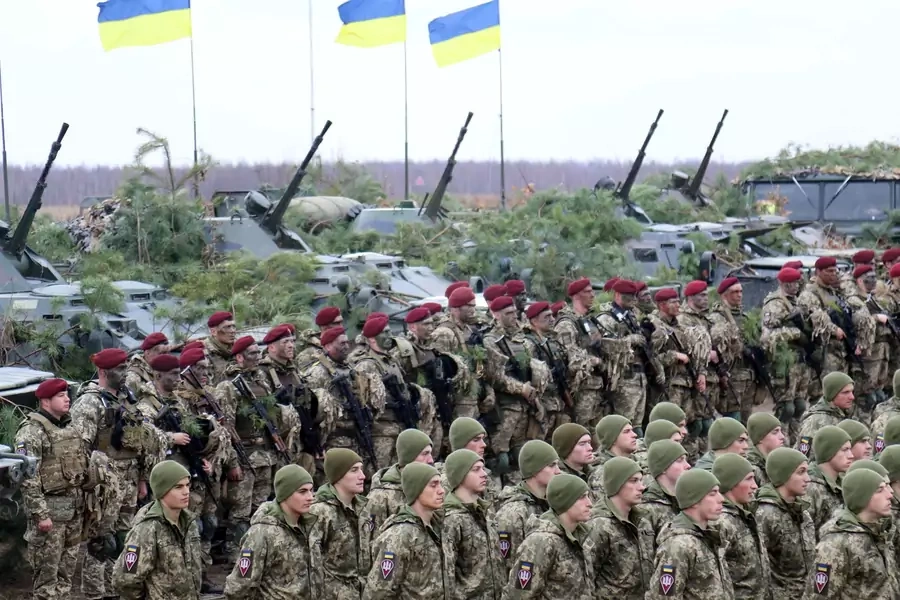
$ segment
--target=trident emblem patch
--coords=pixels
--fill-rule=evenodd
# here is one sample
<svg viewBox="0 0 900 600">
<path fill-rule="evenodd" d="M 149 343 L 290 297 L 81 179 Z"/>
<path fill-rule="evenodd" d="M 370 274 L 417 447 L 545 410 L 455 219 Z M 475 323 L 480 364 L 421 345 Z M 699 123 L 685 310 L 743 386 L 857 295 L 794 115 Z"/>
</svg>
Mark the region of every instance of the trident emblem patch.
<svg viewBox="0 0 900 600">
<path fill-rule="evenodd" d="M 511 545 L 509 533 L 502 530 L 499 534 L 499 545 L 500 553 L 502 558 L 507 558 L 511 549 Z"/>
<path fill-rule="evenodd" d="M 125 572 L 133 572 L 138 561 L 139 555 L 139 546 L 130 544 L 126 546 L 124 560 L 124 568 Z"/>
<path fill-rule="evenodd" d="M 521 561 L 517 572 L 516 584 L 516 588 L 524 590 L 527 589 L 533 577 L 533 564 L 529 562 Z"/>
<path fill-rule="evenodd" d="M 815 580 L 814 578 L 815 583 L 816 593 L 822 595 L 826 593 L 828 584 L 830 580 L 830 564 L 822 563 L 817 563 L 816 567 Z"/>
<path fill-rule="evenodd" d="M 661 571 L 662 573 L 660 577 L 660 589 L 663 596 L 669 596 L 674 587 L 675 581 L 676 568 L 672 565 L 663 565 Z"/>
<path fill-rule="evenodd" d="M 381 572 L 384 580 L 389 580 L 393 573 L 395 566 L 395 554 L 392 552 L 385 552 L 382 559 L 381 564 Z"/>
<path fill-rule="evenodd" d="M 252 573 L 252 549 L 242 549 L 238 563 L 239 572 L 242 578 L 248 578 Z"/>
<path fill-rule="evenodd" d="M 809 456 L 811 445 L 811 440 L 809 436 L 802 436 L 799 441 L 798 450 L 806 456 Z"/>
</svg>

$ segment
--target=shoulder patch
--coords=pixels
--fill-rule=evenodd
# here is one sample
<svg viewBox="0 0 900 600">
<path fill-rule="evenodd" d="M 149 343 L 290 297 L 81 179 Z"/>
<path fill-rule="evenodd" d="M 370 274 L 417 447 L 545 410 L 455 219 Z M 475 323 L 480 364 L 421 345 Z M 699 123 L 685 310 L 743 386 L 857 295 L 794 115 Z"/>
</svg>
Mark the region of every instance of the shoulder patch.
<svg viewBox="0 0 900 600">
<path fill-rule="evenodd" d="M 250 549 L 242 549 L 238 563 L 238 566 L 240 577 L 247 578 L 251 576 L 252 572 L 252 559 L 253 551 Z"/>
<path fill-rule="evenodd" d="M 533 563 L 524 561 L 520 561 L 519 564 L 516 577 L 516 584 L 515 589 L 522 589 L 520 590 L 530 589 L 529 586 L 533 578 Z"/>
<path fill-rule="evenodd" d="M 878 433 L 875 440 L 874 447 L 874 452 L 877 454 L 881 453 L 885 448 L 885 441 L 883 433 Z"/>
<path fill-rule="evenodd" d="M 670 596 L 673 591 L 676 580 L 676 569 L 674 565 L 664 564 L 661 568 L 661 575 L 659 581 L 660 591 L 663 596 Z"/>
<path fill-rule="evenodd" d="M 830 579 L 830 572 L 831 568 L 830 564 L 824 563 L 817 563 L 814 578 L 815 590 L 818 595 L 823 595 L 827 593 L 827 590 Z"/>
<path fill-rule="evenodd" d="M 511 545 L 510 536 L 508 532 L 504 531 L 499 532 L 499 548 L 501 556 L 505 560 L 509 554 L 511 549 Z"/>
<path fill-rule="evenodd" d="M 811 447 L 811 438 L 808 436 L 801 436 L 799 440 L 798 446 L 798 450 L 806 456 L 808 457 Z"/>
<path fill-rule="evenodd" d="M 17 442 L 15 449 L 15 453 L 22 455 L 27 455 L 27 451 L 24 442 L 19 442 L 18 444 Z"/>
<path fill-rule="evenodd" d="M 127 573 L 133 573 L 138 562 L 140 549 L 137 545 L 130 544 L 125 547 L 125 554 L 123 564 L 123 570 Z"/>
<path fill-rule="evenodd" d="M 383 580 L 391 580 L 395 567 L 395 553 L 391 552 L 384 552 L 380 567 Z"/>
<path fill-rule="evenodd" d="M 364 525 L 365 529 L 369 533 L 373 533 L 375 526 L 375 521 L 376 517 L 374 514 L 370 514 L 368 519 Z"/>
</svg>

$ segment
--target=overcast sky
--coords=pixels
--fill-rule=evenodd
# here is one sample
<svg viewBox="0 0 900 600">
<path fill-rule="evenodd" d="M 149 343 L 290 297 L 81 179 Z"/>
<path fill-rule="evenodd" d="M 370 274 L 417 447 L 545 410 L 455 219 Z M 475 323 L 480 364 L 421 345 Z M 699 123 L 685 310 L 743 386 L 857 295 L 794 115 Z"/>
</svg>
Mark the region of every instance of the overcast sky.
<svg viewBox="0 0 900 600">
<path fill-rule="evenodd" d="M 632 159 L 659 107 L 666 110 L 648 153 L 648 161 L 700 157 L 724 108 L 731 110 L 716 148 L 716 159 L 733 161 L 771 156 L 790 141 L 819 147 L 897 138 L 900 122 L 894 70 L 900 2 L 864 0 L 857 7 L 835 0 L 501 0 L 506 155 L 508 159 Z M 122 164 L 130 162 L 139 140 L 134 131 L 140 126 L 169 137 L 178 162 L 189 163 L 192 150 L 190 52 L 188 39 L 154 47 L 102 51 L 98 34 L 96 2 L 89 0 L 1 0 L 0 5 L 0 46 L 10 163 L 43 163 L 62 120 L 71 124 L 58 164 Z M 219 161 L 300 161 L 310 141 L 310 58 L 308 0 L 192 0 L 199 146 Z M 336 45 L 339 0 L 313 0 L 314 105 L 317 130 L 327 118 L 335 122 L 320 152 L 325 159 L 394 160 L 403 158 L 403 45 L 364 50 Z M 439 70 L 428 46 L 428 20 L 476 4 L 480 0 L 408 0 L 409 141 L 411 159 L 446 158 L 468 110 L 476 113 L 459 160 L 499 159 L 499 85 L 496 53 Z"/>
</svg>

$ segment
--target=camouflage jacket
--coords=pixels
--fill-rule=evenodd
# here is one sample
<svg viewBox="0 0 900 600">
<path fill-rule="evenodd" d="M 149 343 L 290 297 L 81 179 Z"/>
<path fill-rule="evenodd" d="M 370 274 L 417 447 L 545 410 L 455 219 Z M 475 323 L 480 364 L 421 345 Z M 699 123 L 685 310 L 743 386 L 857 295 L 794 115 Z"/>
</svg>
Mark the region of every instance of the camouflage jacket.
<svg viewBox="0 0 900 600">
<path fill-rule="evenodd" d="M 646 598 L 676 598 L 684 600 L 730 600 L 734 598 L 732 584 L 724 556 L 724 548 L 717 529 L 710 527 L 702 528 L 681 512 L 659 533 L 654 564 L 654 571 Z"/>
<path fill-rule="evenodd" d="M 509 570 L 513 567 L 513 560 L 528 531 L 528 524 L 531 519 L 536 518 L 550 509 L 546 499 L 536 497 L 524 482 L 504 488 L 496 504 L 496 518 L 498 530 L 500 555 L 503 562 L 503 576 L 501 580 L 504 584 L 508 579 Z"/>
<path fill-rule="evenodd" d="M 540 421 L 543 417 L 542 396 L 552 383 L 552 377 L 547 364 L 531 355 L 523 332 L 520 327 L 513 331 L 505 330 L 498 325 L 485 335 L 484 344 L 486 352 L 486 378 L 492 385 L 496 394 L 498 403 L 506 407 L 525 406 L 524 392 L 525 384 L 530 383 L 537 393 L 536 409 L 540 412 L 536 417 Z"/>
<path fill-rule="evenodd" d="M 666 371 L 666 379 L 669 384 L 692 388 L 696 382 L 691 381 L 686 365 L 676 359 L 676 353 L 683 352 L 687 354 L 697 375 L 705 374 L 711 342 L 705 328 L 685 328 L 678 320 L 674 321 L 662 316 L 658 313 L 653 313 L 648 318 L 653 327 L 651 342 L 654 351 L 658 356 Z"/>
<path fill-rule="evenodd" d="M 202 561 L 199 529 L 194 515 L 186 510 L 181 510 L 177 526 L 168 520 L 158 500 L 139 510 L 124 543 L 124 549 L 119 556 L 112 571 L 112 581 L 115 591 L 122 600 L 198 600 L 200 595 Z"/>
<path fill-rule="evenodd" d="M 473 326 L 458 323 L 448 316 L 434 331 L 430 339 L 431 345 L 435 351 L 453 356 L 459 362 L 466 365 L 467 379 L 464 385 L 461 380 L 454 388 L 454 400 L 457 405 L 468 405 L 479 404 L 482 412 L 488 412 L 493 408 L 495 400 L 493 390 L 485 381 L 486 353 L 483 344 L 473 345 L 468 343 L 475 329 Z"/>
<path fill-rule="evenodd" d="M 709 352 L 712 348 L 713 341 L 711 336 L 712 324 L 709 315 L 709 311 L 701 312 L 692 307 L 685 301 L 677 318 L 679 325 L 686 330 L 693 332 L 691 339 L 693 350 L 688 352 L 694 362 L 696 361 L 698 375 L 706 375 L 707 384 L 718 382 L 718 375 L 714 364 L 709 363 Z"/>
<path fill-rule="evenodd" d="M 137 390 L 144 385 L 152 385 L 154 381 L 153 371 L 145 359 L 143 353 L 133 355 L 128 359 L 125 383 L 131 390 Z"/>
<path fill-rule="evenodd" d="M 553 330 L 542 336 L 528 324 L 523 327 L 526 350 L 529 355 L 545 363 L 550 371 L 550 379 L 542 397 L 545 410 L 555 412 L 567 410 L 567 403 L 574 403 L 572 391 L 579 388 L 583 379 L 590 370 L 587 363 L 580 364 L 571 358 L 578 358 L 578 353 L 568 352 L 560 343 L 558 334 Z M 559 364 L 561 377 L 564 381 L 565 399 L 553 374 L 554 360 Z"/>
<path fill-rule="evenodd" d="M 873 451 L 876 455 L 884 449 L 884 432 L 888 421 L 895 416 L 900 416 L 900 398 L 893 396 L 886 401 L 877 405 L 874 410 L 871 431 L 873 438 Z"/>
<path fill-rule="evenodd" d="M 708 319 L 711 325 L 710 332 L 712 343 L 718 351 L 723 370 L 735 381 L 745 381 L 753 379 L 752 367 L 744 358 L 744 351 L 745 347 L 743 326 L 747 316 L 740 308 L 731 308 L 723 302 L 718 302 L 712 305 L 708 313 Z"/>
<path fill-rule="evenodd" d="M 367 511 L 367 499 L 361 495 L 354 496 L 352 507 L 343 504 L 332 485 L 328 484 L 317 489 L 315 501 L 309 513 L 317 517 L 310 530 L 310 542 L 321 558 L 324 577 L 323 597 L 336 600 L 350 600 L 359 598 L 371 565 L 370 547 L 374 525 L 374 516 Z"/>
<path fill-rule="evenodd" d="M 843 507 L 843 498 L 840 484 L 824 474 L 818 464 L 812 463 L 809 468 L 810 481 L 804 498 L 809 502 L 809 512 L 817 532 L 831 519 L 837 509 Z"/>
<path fill-rule="evenodd" d="M 747 454 L 746 458 L 753 468 L 756 481 L 759 488 L 770 482 L 766 470 L 766 459 L 756 446 L 751 446 Z"/>
<path fill-rule="evenodd" d="M 591 519 L 586 525 L 591 543 L 590 557 L 595 585 L 595 597 L 625 600 L 642 600 L 648 588 L 652 567 L 654 540 L 655 535 L 649 523 L 642 520 L 633 510 L 628 518 L 622 516 L 607 498 L 602 498 L 593 508 Z"/>
<path fill-rule="evenodd" d="M 483 467 L 488 481 L 485 491 L 482 493 L 481 498 L 488 503 L 489 510 L 493 515 L 495 511 L 495 504 L 502 491 L 502 484 L 500 476 L 494 474 L 489 468 Z M 445 469 L 445 464 L 442 460 L 433 465 L 440 475 L 441 479 L 441 484 L 448 496 L 453 491 L 450 486 Z"/>
<path fill-rule="evenodd" d="M 830 425 L 836 426 L 842 421 L 852 416 L 830 402 L 826 402 L 823 397 L 815 404 L 803 415 L 797 440 L 796 449 L 805 454 L 812 463 L 816 459 L 812 446 L 812 442 L 815 435 L 821 428 Z"/>
<path fill-rule="evenodd" d="M 694 467 L 695 468 L 704 470 L 712 472 L 713 465 L 717 457 L 716 451 L 710 450 L 703 455 L 699 457 Z"/>
<path fill-rule="evenodd" d="M 807 341 L 806 334 L 790 319 L 794 313 L 801 314 L 795 297 L 786 296 L 779 288 L 767 294 L 763 302 L 761 319 L 762 323 L 761 343 L 766 351 L 769 359 L 772 360 L 779 342 L 787 344 L 798 353 L 802 351 Z"/>
<path fill-rule="evenodd" d="M 856 515 L 844 508 L 835 521 L 823 529 L 815 553 L 815 569 L 807 581 L 806 588 L 810 598 L 824 597 L 833 599 L 850 600 L 861 598 L 868 600 L 888 600 L 900 597 L 896 576 L 896 567 L 892 546 L 883 524 L 866 524 L 859 521 Z"/>
<path fill-rule="evenodd" d="M 635 314 L 631 311 L 626 310 L 611 302 L 608 309 L 600 312 L 597 319 L 600 325 L 606 333 L 626 342 L 631 350 L 629 357 L 631 364 L 644 365 L 645 361 L 641 349 L 646 343 L 646 339 L 641 331 Z M 630 321 L 635 330 L 630 327 L 627 321 Z"/>
<path fill-rule="evenodd" d="M 605 359 L 613 358 L 607 354 L 610 338 L 605 337 L 589 315 L 579 315 L 568 305 L 559 311 L 554 329 L 556 333 L 560 344 L 567 349 L 570 360 L 576 364 L 581 372 L 578 378 L 580 385 L 575 389 L 604 390 L 604 378 L 609 376 L 609 366 L 613 366 L 614 362 Z"/>
<path fill-rule="evenodd" d="M 295 362 L 300 372 L 303 372 L 320 359 L 324 353 L 320 340 L 320 331 L 313 329 L 306 329 L 297 336 L 297 347 L 300 351 L 295 354 Z"/>
<path fill-rule="evenodd" d="M 559 467 L 562 473 L 574 475 L 582 479 L 586 483 L 590 482 L 589 481 L 594 468 L 590 465 L 585 465 L 580 471 L 575 469 L 564 460 L 560 460 Z"/>
<path fill-rule="evenodd" d="M 296 526 L 291 526 L 278 503 L 269 501 L 262 504 L 251 519 L 251 526 L 240 542 L 240 555 L 233 569 L 226 579 L 224 594 L 227 600 L 244 600 L 248 598 L 314 600 L 322 597 L 323 584 L 322 563 L 317 547 L 311 543 L 310 532 L 316 520 L 314 514 L 303 515 Z"/>
<path fill-rule="evenodd" d="M 562 598 L 569 600 L 592 600 L 594 587 L 591 559 L 593 549 L 585 528 L 580 525 L 574 533 L 569 533 L 560 523 L 554 512 L 548 512 L 533 521 L 533 526 L 518 550 L 502 596 L 503 600 L 556 600 Z"/>
<path fill-rule="evenodd" d="M 725 552 L 725 559 L 732 579 L 735 600 L 769 600 L 769 582 L 770 578 L 768 556 L 753 512 L 725 500 L 721 517 L 716 522 L 716 529 L 719 531 Z"/>
<path fill-rule="evenodd" d="M 656 479 L 652 478 L 643 494 L 642 503 L 633 509 L 638 513 L 639 517 L 650 525 L 657 539 L 665 524 L 669 523 L 679 513 L 678 504 L 676 498 L 665 491 Z"/>
<path fill-rule="evenodd" d="M 839 291 L 825 286 L 812 280 L 798 296 L 797 304 L 803 315 L 811 324 L 813 338 L 825 344 L 830 346 L 838 352 L 843 353 L 842 342 L 835 337 L 838 327 L 832 321 L 828 311 L 833 309 L 837 304 L 837 299 L 841 296 Z"/>
<path fill-rule="evenodd" d="M 496 523 L 490 513 L 489 504 L 481 499 L 475 504 L 465 504 L 452 492 L 445 498 L 441 528 L 441 540 L 445 572 L 448 580 L 447 597 L 451 600 L 499 600 L 503 582 L 502 577 L 506 574 L 499 549 L 500 540 Z"/>
<path fill-rule="evenodd" d="M 407 503 L 402 489 L 400 469 L 399 465 L 396 464 L 377 472 L 373 478 L 371 489 L 367 497 L 367 509 L 373 520 L 375 531 L 379 531 L 383 524 Z"/>
<path fill-rule="evenodd" d="M 266 380 L 268 386 L 273 392 L 287 385 L 292 385 L 297 388 L 303 385 L 303 381 L 300 375 L 300 372 L 295 362 L 283 363 L 279 361 L 267 353 L 259 363 L 259 370 L 261 370 Z"/>
<path fill-rule="evenodd" d="M 215 386 L 222 382 L 226 377 L 226 368 L 230 365 L 236 364 L 231 354 L 231 349 L 221 344 L 214 337 L 210 336 L 203 340 L 204 348 L 206 356 L 211 365 L 210 382 L 210 386 Z"/>
<path fill-rule="evenodd" d="M 870 354 L 876 339 L 878 322 L 869 310 L 868 298 L 857 289 L 853 293 L 846 296 L 846 301 L 852 311 L 852 321 L 855 329 L 857 345 L 860 349 L 864 358 Z"/>
<path fill-rule="evenodd" d="M 594 463 L 592 463 L 589 477 L 588 478 L 588 485 L 593 495 L 595 501 L 605 496 L 604 479 L 604 474 L 605 470 L 604 466 L 607 461 L 617 456 L 605 448 L 598 453 Z M 634 455 L 625 456 L 634 460 Z"/>
<path fill-rule="evenodd" d="M 772 600 L 796 600 L 802 597 L 809 578 L 812 574 L 815 548 L 815 527 L 808 511 L 808 504 L 800 497 L 793 503 L 788 505 L 771 484 L 759 488 L 757 495 L 758 505 L 755 515 L 763 545 L 767 550 L 769 561 L 771 578 Z"/>
<path fill-rule="evenodd" d="M 409 506 L 405 506 L 383 524 L 377 537 L 372 544 L 372 566 L 368 575 L 362 600 L 448 600 L 450 582 L 445 568 L 440 536 L 433 527 L 426 525 L 419 516 L 415 514 Z"/>
<path fill-rule="evenodd" d="M 181 405 L 185 406 L 197 420 L 203 419 L 209 422 L 212 430 L 208 436 L 203 453 L 203 457 L 212 463 L 215 472 L 220 473 L 221 469 L 239 465 L 238 458 L 233 446 L 229 432 L 218 420 L 212 410 L 206 406 L 206 398 L 214 399 L 214 391 L 205 389 L 197 390 L 182 380 L 181 386 L 174 392 Z"/>
</svg>

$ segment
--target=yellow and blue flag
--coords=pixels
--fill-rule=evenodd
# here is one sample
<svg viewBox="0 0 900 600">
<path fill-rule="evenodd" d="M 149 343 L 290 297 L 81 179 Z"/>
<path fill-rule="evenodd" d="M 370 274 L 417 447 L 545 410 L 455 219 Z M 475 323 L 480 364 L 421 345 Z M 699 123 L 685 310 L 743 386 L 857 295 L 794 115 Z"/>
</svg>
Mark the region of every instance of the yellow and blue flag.
<svg viewBox="0 0 900 600">
<path fill-rule="evenodd" d="M 406 41 L 406 32 L 407 28 L 405 8 L 405 0 L 350 0 L 338 6 L 339 16 L 344 24 L 337 37 L 336 42 L 345 45 L 366 48 L 382 46 Z"/>
<path fill-rule="evenodd" d="M 98 19 L 101 41 L 105 51 L 125 47 L 157 45 L 192 36 L 192 29 L 190 0 L 108 0 L 97 5 L 100 9 Z"/>
<path fill-rule="evenodd" d="M 429 34 L 434 56 L 439 67 L 444 67 L 473 58 L 500 49 L 500 23 L 499 0 L 493 0 L 487 3 L 437 18 L 429 23 Z"/>
</svg>

